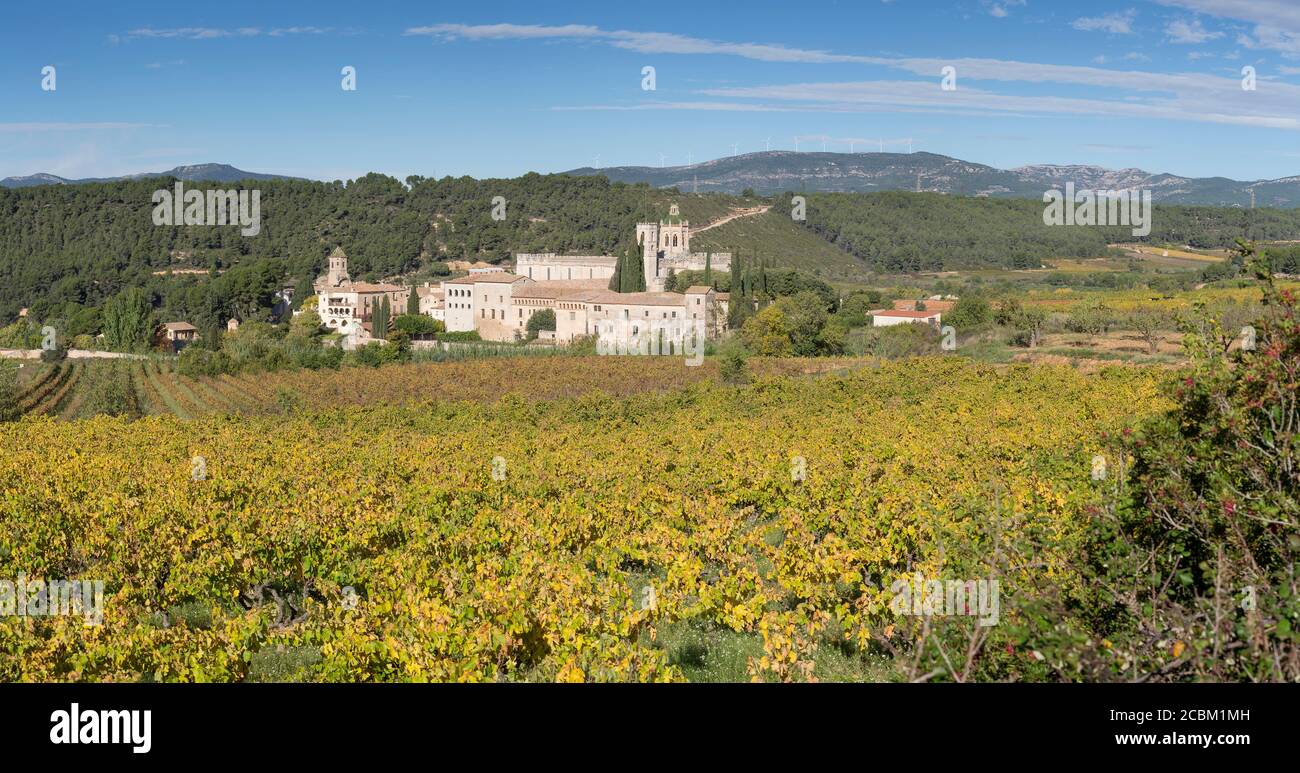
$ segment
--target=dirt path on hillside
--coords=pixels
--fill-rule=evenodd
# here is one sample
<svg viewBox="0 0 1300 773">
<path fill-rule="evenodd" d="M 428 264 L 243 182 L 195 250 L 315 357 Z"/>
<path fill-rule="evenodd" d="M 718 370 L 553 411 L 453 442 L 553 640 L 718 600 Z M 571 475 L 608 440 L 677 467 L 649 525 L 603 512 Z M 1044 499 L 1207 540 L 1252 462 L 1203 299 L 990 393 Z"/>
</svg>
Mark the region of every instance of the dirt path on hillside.
<svg viewBox="0 0 1300 773">
<path fill-rule="evenodd" d="M 761 207 L 748 208 L 737 210 L 726 216 L 699 228 L 691 228 L 691 236 L 725 224 L 733 220 L 744 217 L 749 217 L 765 213 L 771 209 L 771 205 L 759 206 Z"/>
</svg>

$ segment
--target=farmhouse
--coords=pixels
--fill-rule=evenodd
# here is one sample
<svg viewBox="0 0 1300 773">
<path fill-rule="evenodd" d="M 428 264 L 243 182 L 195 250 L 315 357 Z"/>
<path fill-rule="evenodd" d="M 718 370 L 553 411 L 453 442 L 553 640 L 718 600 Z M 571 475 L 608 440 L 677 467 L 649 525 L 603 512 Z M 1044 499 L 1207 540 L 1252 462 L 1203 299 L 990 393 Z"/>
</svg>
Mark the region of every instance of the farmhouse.
<svg viewBox="0 0 1300 773">
<path fill-rule="evenodd" d="M 174 353 L 178 353 L 186 346 L 197 340 L 199 329 L 187 322 L 179 321 L 164 323 L 163 328 L 163 338 L 167 345 Z"/>
<path fill-rule="evenodd" d="M 938 311 L 892 310 L 879 310 L 870 312 L 874 327 L 882 327 L 910 323 L 923 323 L 936 327 L 940 325 L 942 312 Z"/>
</svg>

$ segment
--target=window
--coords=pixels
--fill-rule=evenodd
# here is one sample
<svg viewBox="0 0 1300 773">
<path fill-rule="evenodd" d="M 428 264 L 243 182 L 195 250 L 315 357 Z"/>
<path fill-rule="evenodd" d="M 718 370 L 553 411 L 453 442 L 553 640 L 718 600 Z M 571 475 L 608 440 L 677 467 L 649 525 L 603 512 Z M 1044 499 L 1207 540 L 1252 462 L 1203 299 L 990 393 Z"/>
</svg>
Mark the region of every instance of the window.
<svg viewBox="0 0 1300 773">
<path fill-rule="evenodd" d="M 569 316 L 570 321 L 572 321 L 576 320 L 576 312 L 572 311 L 570 311 Z"/>
</svg>

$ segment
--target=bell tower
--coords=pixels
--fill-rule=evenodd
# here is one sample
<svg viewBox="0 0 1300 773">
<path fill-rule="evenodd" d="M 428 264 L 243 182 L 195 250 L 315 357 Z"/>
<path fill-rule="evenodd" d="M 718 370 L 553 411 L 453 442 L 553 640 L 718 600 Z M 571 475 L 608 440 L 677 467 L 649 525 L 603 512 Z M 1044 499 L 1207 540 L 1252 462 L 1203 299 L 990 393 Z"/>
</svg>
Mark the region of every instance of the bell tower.
<svg viewBox="0 0 1300 773">
<path fill-rule="evenodd" d="M 637 227 L 637 242 L 642 248 L 643 274 L 647 290 L 654 291 L 658 280 L 660 247 L 660 225 L 656 223 L 639 223 Z"/>
<path fill-rule="evenodd" d="M 347 258 L 340 246 L 335 248 L 328 258 L 328 267 L 327 282 L 329 287 L 337 287 L 350 280 L 347 267 Z"/>
</svg>

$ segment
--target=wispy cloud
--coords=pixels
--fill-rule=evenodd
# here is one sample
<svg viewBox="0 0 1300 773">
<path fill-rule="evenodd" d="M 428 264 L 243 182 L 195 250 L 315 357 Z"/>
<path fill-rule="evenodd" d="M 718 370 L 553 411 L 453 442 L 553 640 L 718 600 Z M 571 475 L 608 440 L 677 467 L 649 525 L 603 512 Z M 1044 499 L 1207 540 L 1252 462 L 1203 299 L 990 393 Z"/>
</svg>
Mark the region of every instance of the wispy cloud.
<svg viewBox="0 0 1300 773">
<path fill-rule="evenodd" d="M 1011 8 L 1026 5 L 1026 0 L 982 0 L 982 4 L 988 14 L 996 18 L 1005 18 L 1010 15 Z"/>
<path fill-rule="evenodd" d="M 1276 50 L 1290 56 L 1300 56 L 1300 4 L 1292 0 L 1156 0 L 1163 5 L 1180 8 L 1216 17 L 1246 22 L 1254 25 L 1253 37 L 1245 34 L 1238 35 L 1238 42 L 1248 47 Z"/>
<path fill-rule="evenodd" d="M 0 133 L 31 132 L 76 131 L 111 130 L 121 130 L 147 128 L 155 128 L 156 124 L 111 122 L 87 122 L 83 123 L 65 122 L 10 122 L 0 124 Z"/>
<path fill-rule="evenodd" d="M 1165 28 L 1168 41 L 1177 44 L 1197 44 L 1223 37 L 1223 32 L 1206 30 L 1199 20 L 1180 20 L 1172 20 Z"/>
<path fill-rule="evenodd" d="M 1076 19 L 1071 25 L 1074 29 L 1084 31 L 1102 31 L 1114 34 L 1133 34 L 1132 24 L 1135 20 L 1137 13 L 1135 9 L 1129 9 L 1123 12 L 1114 12 L 1095 17 L 1084 17 Z"/>
<path fill-rule="evenodd" d="M 202 27 L 154 28 L 149 27 L 137 28 L 126 32 L 124 36 L 110 35 L 110 41 L 117 42 L 124 39 L 182 39 L 197 40 L 239 37 L 257 37 L 261 36 L 278 37 L 293 35 L 316 35 L 328 33 L 331 29 L 311 26 L 295 26 L 291 27 L 264 29 L 257 27 L 224 28 Z"/>
<path fill-rule="evenodd" d="M 884 109 L 896 111 L 976 115 L 1090 115 L 1206 122 L 1300 130 L 1300 88 L 1278 82 L 1266 91 L 1243 93 L 1238 79 L 1198 73 L 1162 73 L 991 59 L 950 59 L 867 56 L 794 48 L 776 44 L 709 40 L 672 33 L 604 29 L 588 25 L 549 26 L 504 24 L 486 25 L 440 24 L 407 29 L 404 34 L 447 41 L 554 40 L 587 40 L 644 53 L 736 56 L 761 61 L 865 64 L 908 73 L 925 80 L 873 80 L 833 83 L 800 83 L 699 90 L 702 100 L 557 106 L 556 110 L 668 110 L 778 112 L 862 112 Z M 1095 98 L 1008 94 L 969 85 L 986 81 L 1025 84 L 1065 84 L 1093 87 L 1105 93 Z M 955 67 L 962 84 L 956 92 L 938 89 L 937 76 L 946 65 Z"/>
</svg>

